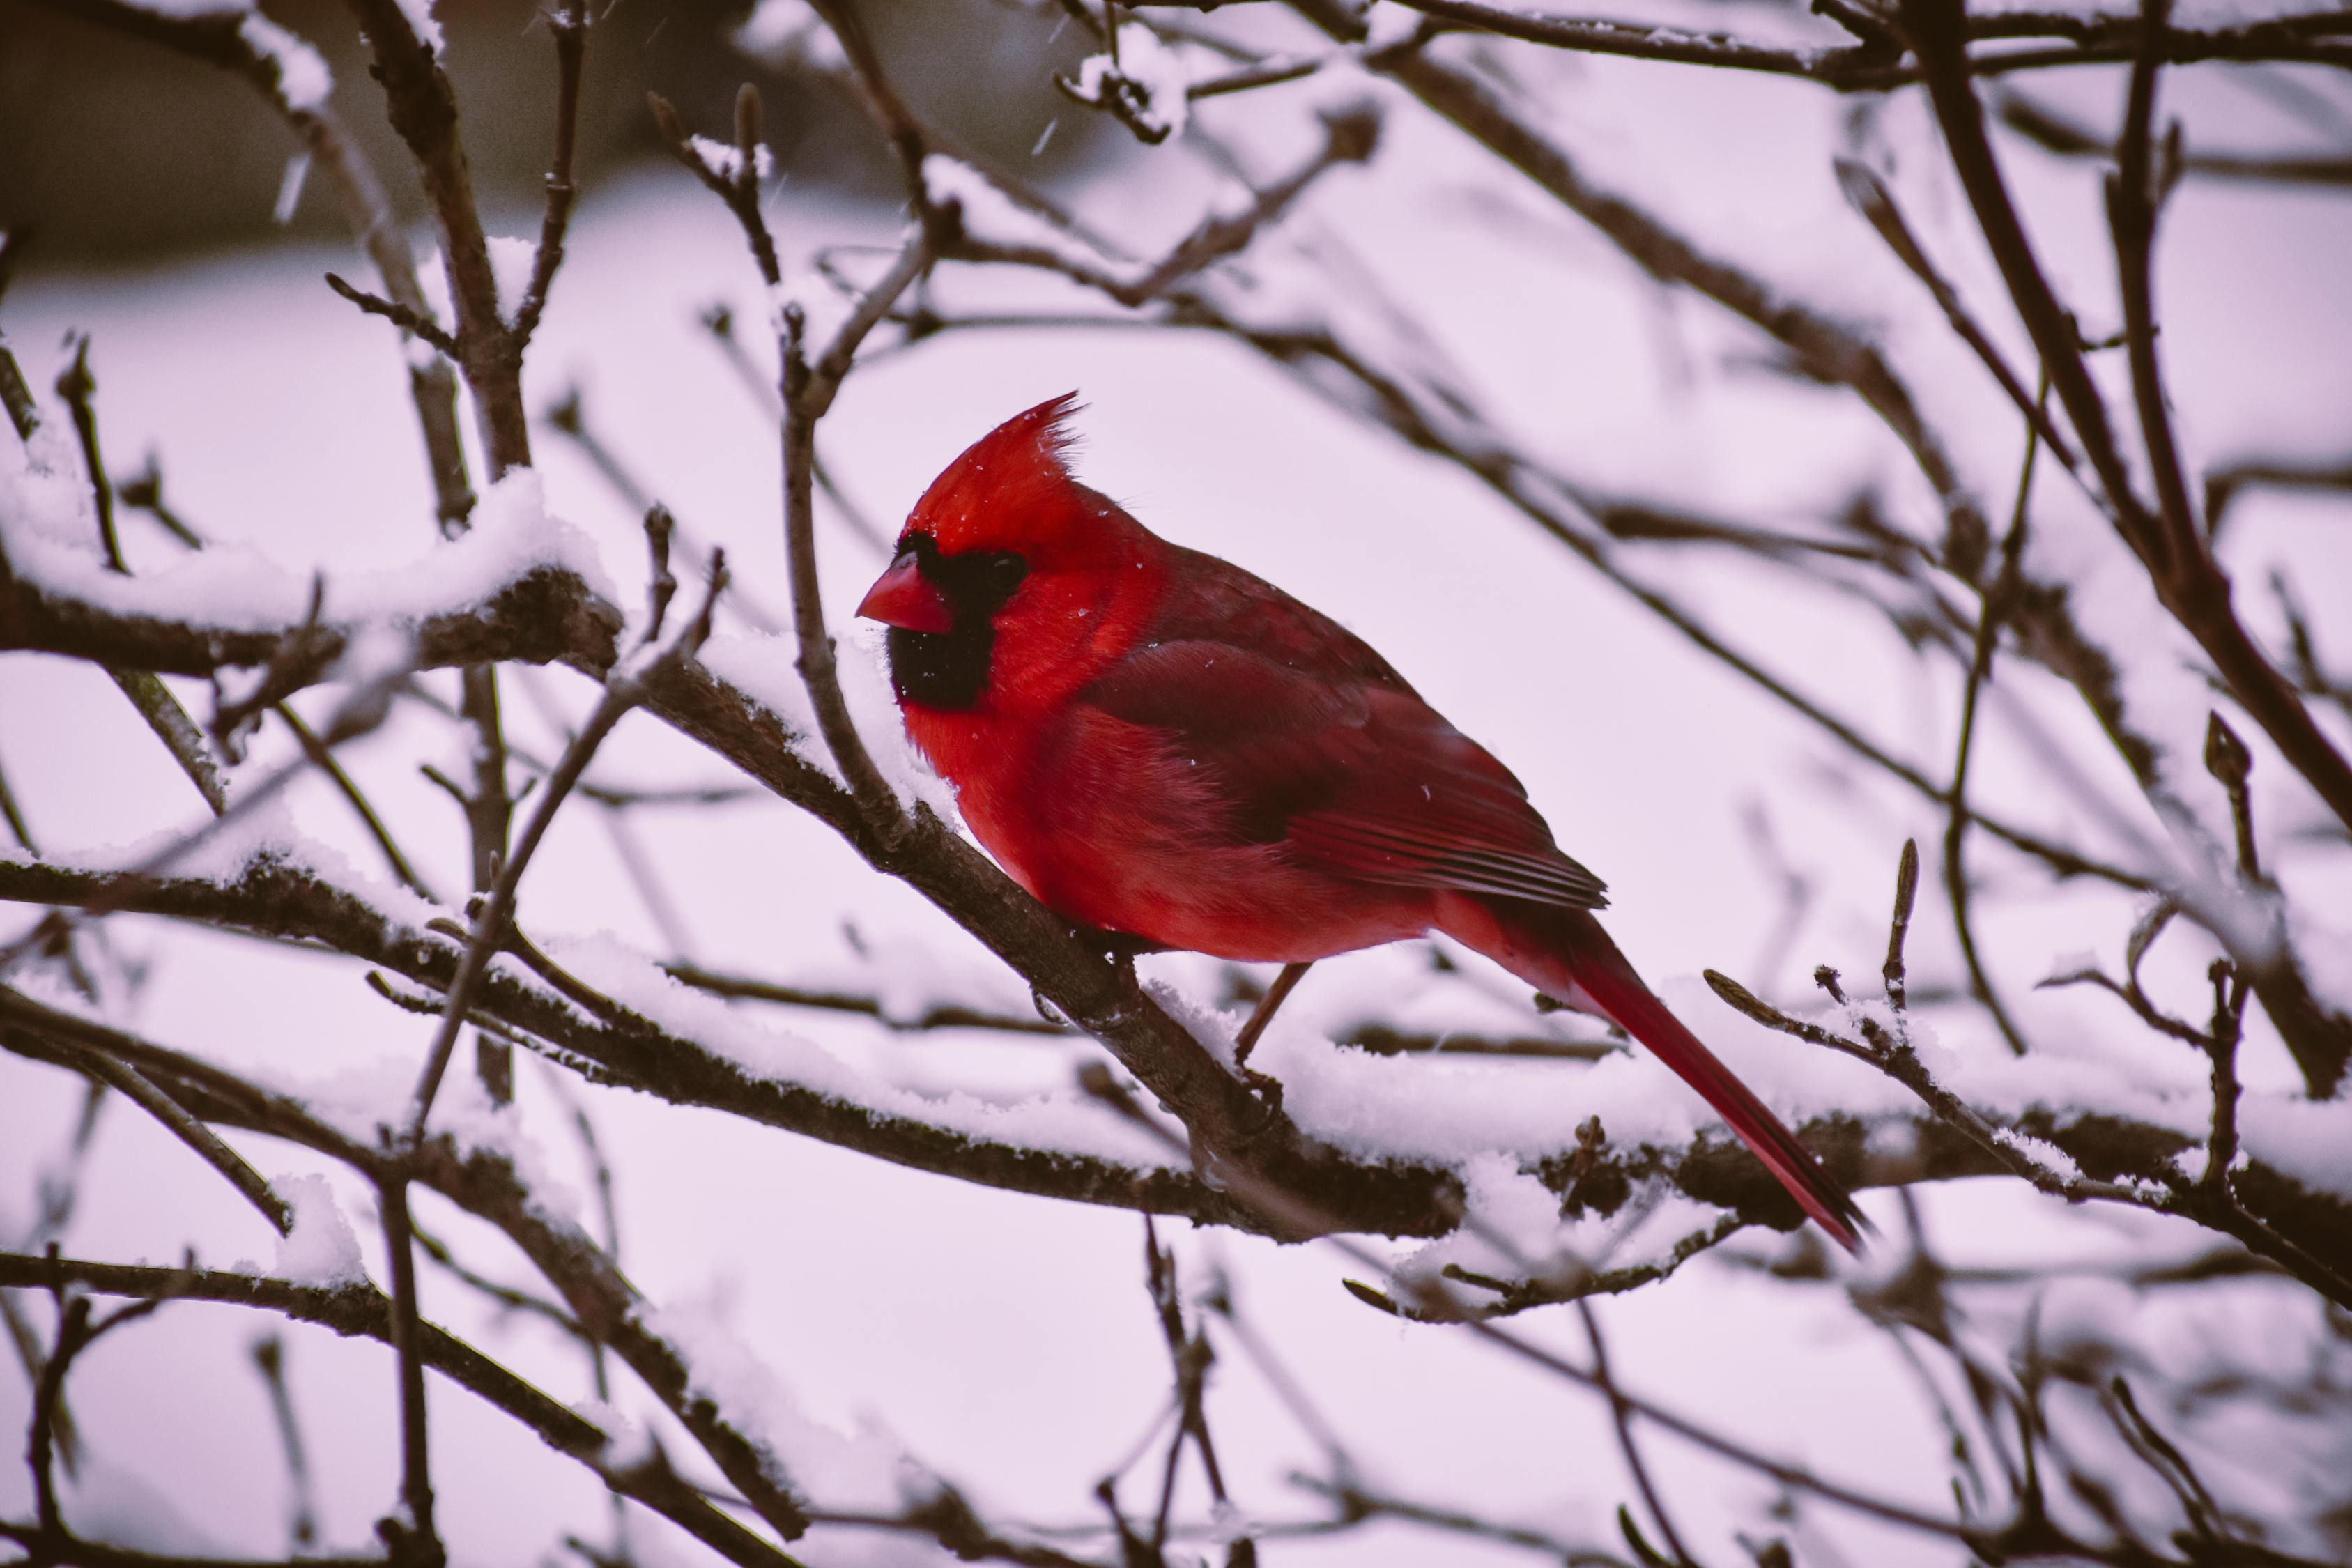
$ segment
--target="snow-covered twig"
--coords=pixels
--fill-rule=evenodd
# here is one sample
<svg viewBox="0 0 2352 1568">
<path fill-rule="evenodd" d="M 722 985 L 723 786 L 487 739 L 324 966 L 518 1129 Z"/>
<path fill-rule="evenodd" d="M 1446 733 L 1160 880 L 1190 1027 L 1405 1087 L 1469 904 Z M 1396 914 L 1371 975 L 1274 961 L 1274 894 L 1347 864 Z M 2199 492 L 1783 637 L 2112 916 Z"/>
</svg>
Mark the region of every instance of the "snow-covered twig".
<svg viewBox="0 0 2352 1568">
<path fill-rule="evenodd" d="M 1613 1395 L 1625 1408 L 1737 1464 L 1891 1524 L 1949 1539 L 1966 1539 L 1964 1527 L 1846 1486 L 1817 1478 L 1803 1468 L 1769 1458 L 1704 1426 L 1618 1389 Z M 1408 1282 L 1418 1305 L 1433 1319 L 1455 1323 L 1575 1385 L 1606 1392 L 1594 1370 L 1578 1366 L 1480 1313 L 1475 1304 L 1464 1300 L 1441 1275 L 1428 1273 Z M 1384 1259 L 1340 1233 L 1341 1228 L 1308 1197 L 1265 1183 L 1255 1176 L 1235 1172 L 1231 1179 L 1241 1202 L 1256 1209 L 1283 1232 L 1318 1237 L 1359 1266 L 1381 1274 L 1388 1271 Z M 1080 1085 L 1124 1120 L 1178 1148 L 1172 1135 L 1148 1115 L 1098 1063 L 1081 1069 Z"/>
<path fill-rule="evenodd" d="M 796 303 L 783 303 L 777 311 L 778 401 L 782 413 L 784 530 L 801 673 L 822 735 L 870 830 L 888 841 L 905 837 L 905 809 L 872 760 L 842 693 L 817 576 L 813 495 L 815 432 L 854 363 L 858 347 L 899 296 L 930 264 L 928 220 L 909 238 L 889 273 L 869 291 L 814 363 L 803 342 L 804 316 Z M 731 169 L 720 170 L 688 139 L 673 108 L 656 95 L 651 100 L 656 119 L 672 151 L 735 215 L 772 298 L 777 297 L 784 281 L 775 246 L 759 203 L 757 181 L 761 110 L 757 92 L 747 83 L 737 100 L 737 157 Z"/>
<path fill-rule="evenodd" d="M 1872 1066 L 1912 1092 L 1944 1123 L 1960 1132 L 2002 1166 L 2040 1191 L 2073 1202 L 2100 1200 L 2189 1217 L 2234 1237 L 2249 1248 L 2269 1258 L 2331 1301 L 2352 1307 L 2352 1280 L 2325 1255 L 2341 1247 L 2315 1236 L 2317 1251 L 2247 1209 L 2230 1186 L 2218 1183 L 2210 1187 L 2182 1180 L 2168 1157 L 2119 1167 L 2126 1179 L 2105 1180 L 2085 1176 L 2080 1163 L 2044 1138 L 1990 1121 L 1935 1077 L 1913 1046 L 1863 1013 L 1857 1040 L 1775 1008 L 1729 977 L 1709 969 L 1704 978 L 1719 997 L 1742 1015 L 1771 1029 L 1842 1052 Z M 1823 967 L 1817 977 L 1841 1001 L 1833 971 Z M 2217 1059 L 2217 1113 L 2224 1105 Z"/>
<path fill-rule="evenodd" d="M 625 1468 L 606 1463 L 607 1434 L 471 1345 L 428 1322 L 418 1341 L 424 1363 L 530 1428 L 549 1447 L 587 1465 L 609 1488 L 668 1518 L 729 1560 L 748 1568 L 789 1568 L 792 1561 L 713 1505 L 656 1455 L 644 1463 Z M 96 1293 L 159 1301 L 211 1301 L 253 1308 L 294 1321 L 390 1343 L 389 1303 L 381 1293 L 363 1285 L 319 1286 L 232 1270 L 157 1268 L 0 1252 L 0 1289 L 73 1288 Z"/>
</svg>

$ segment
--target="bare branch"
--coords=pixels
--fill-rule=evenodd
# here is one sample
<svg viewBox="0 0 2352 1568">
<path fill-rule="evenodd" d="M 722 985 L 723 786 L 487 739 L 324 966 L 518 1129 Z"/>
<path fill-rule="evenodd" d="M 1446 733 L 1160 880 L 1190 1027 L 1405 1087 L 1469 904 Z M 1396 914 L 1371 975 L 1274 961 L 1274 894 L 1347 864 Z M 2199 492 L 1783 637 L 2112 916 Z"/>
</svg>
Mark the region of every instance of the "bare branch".
<svg viewBox="0 0 2352 1568">
<path fill-rule="evenodd" d="M 57 394 L 67 402 L 83 456 L 86 480 L 91 490 L 100 542 L 109 568 L 119 574 L 127 574 L 114 521 L 113 494 L 101 455 L 92 400 L 97 386 L 87 364 L 90 340 L 85 332 L 73 337 L 74 358 L 55 382 Z"/>
<path fill-rule="evenodd" d="M 626 713 L 646 700 L 650 683 L 666 671 L 692 659 L 709 633 L 711 616 L 727 576 L 722 557 L 714 563 L 703 606 L 694 621 L 673 644 L 644 665 L 620 665 L 609 675 L 599 703 L 554 769 L 512 853 L 505 859 L 494 886 L 474 919 L 472 932 L 449 992 L 447 1009 L 416 1086 L 405 1139 L 412 1145 L 420 1140 L 457 1037 L 489 957 L 498 950 L 510 921 L 520 881 L 556 814 L 606 736 Z"/>
<path fill-rule="evenodd" d="M 2014 1055 L 2026 1055 L 2026 1039 L 1992 986 L 1977 942 L 1971 906 L 1971 889 L 1964 858 L 1966 836 L 1973 818 L 1967 795 L 1979 703 L 1984 687 L 1991 679 L 2000 630 L 2023 590 L 2022 557 L 2041 424 L 2030 421 L 2017 491 L 2009 525 L 2001 542 L 1998 569 L 1981 597 L 1976 639 L 1964 688 L 1943 849 L 1943 871 L 1957 937 L 1974 997 L 1985 1007 Z M 2046 411 L 2048 385 L 2045 376 L 2037 394 L 2036 407 Z"/>
<path fill-rule="evenodd" d="M 2144 563 L 2160 601 L 2207 653 L 2232 694 L 2345 824 L 2352 827 L 2352 766 L 2315 722 L 2298 695 L 2262 652 L 2230 607 L 2230 584 L 2176 491 L 2177 460 L 2158 463 L 2160 490 L 2170 498 L 2154 513 L 2135 492 L 2103 400 L 2088 372 L 2071 317 L 2061 305 L 2030 244 L 1991 150 L 1966 59 L 1964 9 L 1958 0 L 1903 0 L 1904 26 L 1925 67 L 1930 96 L 1961 184 L 2051 381 L 2109 500 L 2120 533 Z M 2163 395 L 2154 375 L 2152 308 L 2146 298 L 2145 257 L 2133 260 L 2152 239 L 2154 216 L 2144 183 L 2137 191 L 2118 186 L 2125 224 L 2119 247 L 2127 317 L 2140 320 L 2134 379 L 2152 457 L 2161 458 L 2170 447 L 2168 426 L 2147 420 Z M 2139 38 L 2134 104 L 2151 99 L 2161 16 Z M 2144 129 L 2146 108 L 2135 107 Z"/>
<path fill-rule="evenodd" d="M 106 1051 L 102 1036 L 71 1016 L 48 1007 L 7 986 L 0 985 L 0 1026 L 34 1034 L 49 1043 L 55 1054 L 50 1058 L 120 1091 L 151 1115 L 226 1179 L 281 1235 L 291 1233 L 293 1210 L 248 1163 L 217 1136 L 131 1067 Z"/>
<path fill-rule="evenodd" d="M 316 1545 L 317 1516 L 310 1464 L 286 1372 L 284 1341 L 274 1330 L 257 1337 L 251 1345 L 251 1357 L 268 1391 L 294 1494 L 289 1534 L 297 1551 Z"/>
<path fill-rule="evenodd" d="M 455 338 L 421 309 L 387 300 L 355 288 L 331 270 L 323 276 L 329 288 L 366 313 L 385 319 L 424 341 L 442 353 L 455 359 L 459 352 Z"/>
<path fill-rule="evenodd" d="M 591 22 L 585 0 L 564 0 L 543 14 L 555 45 L 558 65 L 554 151 L 545 184 L 546 205 L 531 270 L 523 296 L 513 311 L 511 332 L 520 343 L 527 344 L 535 333 L 563 253 L 564 240 L 576 192 L 573 177 L 585 37 Z"/>
<path fill-rule="evenodd" d="M 898 297 L 929 263 L 929 236 L 919 228 L 908 243 L 892 270 L 862 301 L 822 358 L 813 366 L 804 353 L 799 307 L 783 306 L 777 319 L 784 530 L 800 671 L 818 721 L 819 731 L 868 826 L 887 842 L 905 837 L 904 810 L 864 745 L 842 696 L 817 574 L 813 493 L 815 428 L 830 406 L 865 335 L 882 320 Z M 719 168 L 687 137 L 674 110 L 656 95 L 651 99 L 654 114 L 673 153 L 725 202 L 741 227 L 772 297 L 782 280 L 776 250 L 759 203 L 757 181 L 760 111 L 757 92 L 747 83 L 737 98 L 737 142 L 732 167 Z"/>
<path fill-rule="evenodd" d="M 631 1468 L 610 1468 L 603 1458 L 610 1439 L 603 1430 L 445 1330 L 426 1323 L 418 1341 L 425 1363 L 530 1427 L 548 1447 L 588 1465 L 606 1485 L 674 1521 L 730 1561 L 749 1568 L 783 1568 L 793 1562 L 710 1504 L 657 1457 Z M 71 1285 L 89 1291 L 151 1300 L 208 1300 L 249 1307 L 389 1344 L 392 1331 L 387 1299 L 365 1285 L 331 1289 L 227 1271 L 119 1265 L 0 1252 L 0 1289 Z"/>
<path fill-rule="evenodd" d="M 2237 181 L 2331 186 L 2352 184 L 2352 155 L 2244 155 L 2198 152 L 2184 140 L 2177 164 L 2183 174 Z M 2048 151 L 2066 156 L 2113 163 L 2118 150 L 2102 137 L 2022 94 L 2012 90 L 1995 93 L 1991 105 L 2002 122 Z"/>
<path fill-rule="evenodd" d="M 323 66 L 305 41 L 272 23 L 249 27 L 247 14 L 235 10 L 170 13 L 122 0 L 40 0 L 54 9 L 158 43 L 240 76 L 262 94 L 329 176 L 352 234 L 373 263 L 393 302 L 422 317 L 427 309 L 404 228 L 395 215 L 381 181 L 330 104 L 292 89 L 289 68 L 304 60 L 322 73 Z M 409 363 L 410 391 L 425 444 L 441 524 L 451 529 L 462 523 L 475 503 L 456 418 L 456 378 L 447 363 L 428 358 Z"/>
<path fill-rule="evenodd" d="M 1896 256 L 1927 289 L 1955 331 L 1983 363 L 2042 442 L 2073 471 L 2079 462 L 2072 447 L 2047 416 L 2045 397 L 2029 397 L 2023 385 L 1970 313 L 1952 285 L 1942 276 L 1907 225 L 1884 181 L 1865 164 L 1853 159 L 1839 158 L 1835 164 L 1841 185 L 1848 200 L 1879 233 Z"/>
<path fill-rule="evenodd" d="M 1522 12 L 1465 0 L 1402 0 L 1441 24 L 1567 49 L 1800 77 L 1842 90 L 1882 90 L 1920 79 L 1922 67 L 1906 58 L 1875 18 L 1849 23 L 1864 41 L 1840 48 L 1779 48 L 1728 35 Z M 2070 39 L 2063 47 L 1979 52 L 1967 58 L 1969 71 L 1979 76 L 2129 59 L 2143 47 L 2134 17 L 2105 15 L 2010 12 L 1981 19 L 1970 26 L 1970 41 L 2048 37 Z M 2352 49 L 2329 41 L 2348 32 L 2338 15 L 2318 12 L 2268 18 L 2241 26 L 2168 34 L 2162 57 L 2175 64 L 2207 59 L 2305 59 L 2341 65 L 2352 60 Z M 1858 7 L 1841 5 L 1832 10 L 1842 21 L 1857 16 Z"/>
<path fill-rule="evenodd" d="M 381 1519 L 377 1527 L 394 1563 L 435 1568 L 446 1558 L 436 1527 L 429 1456 L 429 1433 L 415 1259 L 415 1238 L 405 1176 L 390 1171 L 380 1173 L 377 1185 L 379 1209 L 393 1283 L 389 1338 L 396 1362 L 401 1440 L 401 1516 Z"/>
</svg>

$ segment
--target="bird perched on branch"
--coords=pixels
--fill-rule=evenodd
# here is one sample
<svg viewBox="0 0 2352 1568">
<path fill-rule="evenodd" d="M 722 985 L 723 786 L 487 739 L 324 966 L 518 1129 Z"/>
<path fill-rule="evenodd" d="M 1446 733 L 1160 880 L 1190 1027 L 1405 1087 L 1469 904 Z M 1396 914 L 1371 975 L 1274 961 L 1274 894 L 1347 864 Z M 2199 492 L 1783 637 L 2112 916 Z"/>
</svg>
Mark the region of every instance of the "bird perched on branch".
<svg viewBox="0 0 2352 1568">
<path fill-rule="evenodd" d="M 1593 917 L 1606 903 L 1601 880 L 1561 851 L 1514 775 L 1429 706 L 1376 651 L 1325 616 L 1238 566 L 1165 541 L 1069 472 L 1071 394 L 1017 415 L 967 449 L 925 491 L 858 614 L 885 624 L 891 676 L 912 742 L 950 783 L 971 830 L 1013 878 L 1057 914 L 1100 931 L 1239 961 L 1302 964 L 1341 952 L 1442 931 L 1544 993 L 1624 1028 L 1699 1092 L 1814 1220 L 1848 1249 L 1858 1249 L 1859 1211 L 1793 1135 L 1651 992 Z"/>
</svg>

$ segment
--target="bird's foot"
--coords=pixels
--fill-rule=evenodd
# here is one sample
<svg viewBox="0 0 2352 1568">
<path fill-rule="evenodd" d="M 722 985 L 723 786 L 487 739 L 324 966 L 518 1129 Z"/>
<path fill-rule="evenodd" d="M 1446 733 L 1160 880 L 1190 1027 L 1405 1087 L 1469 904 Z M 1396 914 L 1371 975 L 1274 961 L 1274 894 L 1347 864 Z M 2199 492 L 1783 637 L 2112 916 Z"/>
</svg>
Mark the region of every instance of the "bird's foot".
<svg viewBox="0 0 2352 1568">
<path fill-rule="evenodd" d="M 1270 1074 L 1242 1065 L 1237 1068 L 1241 1078 L 1265 1108 L 1270 1121 L 1280 1118 L 1283 1111 L 1283 1086 L 1279 1079 Z"/>
<path fill-rule="evenodd" d="M 1073 937 L 1116 966 L 1129 981 L 1135 978 L 1135 961 L 1139 955 L 1166 950 L 1164 945 L 1129 932 L 1107 930 L 1084 924 L 1073 924 L 1068 928 Z"/>
</svg>

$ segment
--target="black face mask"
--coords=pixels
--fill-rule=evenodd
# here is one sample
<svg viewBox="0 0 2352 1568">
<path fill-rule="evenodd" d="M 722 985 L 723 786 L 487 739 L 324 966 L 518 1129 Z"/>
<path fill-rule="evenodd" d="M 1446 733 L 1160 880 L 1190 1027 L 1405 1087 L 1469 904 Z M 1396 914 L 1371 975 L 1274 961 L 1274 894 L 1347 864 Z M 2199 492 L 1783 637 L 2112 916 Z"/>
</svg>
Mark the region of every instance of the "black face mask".
<svg viewBox="0 0 2352 1568">
<path fill-rule="evenodd" d="M 1027 562 L 1014 552 L 975 551 L 944 555 L 928 534 L 911 533 L 902 539 L 901 556 L 912 553 L 925 581 L 939 590 L 950 606 L 953 624 L 949 631 L 935 634 L 892 626 L 886 637 L 893 685 L 901 700 L 936 709 L 961 710 L 975 706 L 987 685 L 994 635 L 993 619 L 1027 575 Z"/>
</svg>

